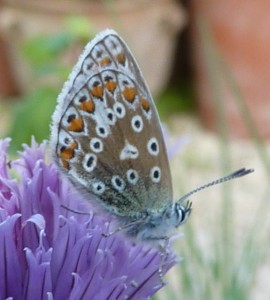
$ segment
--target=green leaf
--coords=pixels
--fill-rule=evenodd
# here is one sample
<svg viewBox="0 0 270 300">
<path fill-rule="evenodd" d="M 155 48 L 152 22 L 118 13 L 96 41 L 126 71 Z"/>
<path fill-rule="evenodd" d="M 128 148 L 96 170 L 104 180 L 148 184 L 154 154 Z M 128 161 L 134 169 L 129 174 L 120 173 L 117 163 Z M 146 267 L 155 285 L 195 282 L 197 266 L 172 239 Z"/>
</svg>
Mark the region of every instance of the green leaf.
<svg viewBox="0 0 270 300">
<path fill-rule="evenodd" d="M 50 88 L 45 87 L 34 91 L 23 99 L 21 101 L 17 106 L 14 113 L 14 121 L 11 129 L 9 135 L 12 139 L 11 151 L 21 148 L 21 143 L 30 143 L 31 136 L 34 136 L 38 142 L 48 138 L 50 133 L 49 127 L 51 122 L 51 116 L 55 107 L 56 100 L 58 92 Z"/>
</svg>

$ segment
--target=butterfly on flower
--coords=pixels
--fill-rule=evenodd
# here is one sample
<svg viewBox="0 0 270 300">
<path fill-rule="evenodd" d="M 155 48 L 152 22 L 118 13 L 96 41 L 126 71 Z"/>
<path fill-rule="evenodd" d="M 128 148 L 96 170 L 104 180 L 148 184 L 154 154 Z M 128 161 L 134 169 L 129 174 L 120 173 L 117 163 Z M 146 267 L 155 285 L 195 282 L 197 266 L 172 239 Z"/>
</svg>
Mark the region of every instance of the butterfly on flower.
<svg viewBox="0 0 270 300">
<path fill-rule="evenodd" d="M 67 175 L 72 183 L 85 194 L 95 195 L 97 204 L 108 212 L 116 216 L 120 224 L 119 228 L 128 235 L 144 240 L 161 240 L 166 239 L 170 236 L 173 229 L 178 227 L 187 220 L 191 212 L 191 202 L 184 203 L 190 195 L 206 187 L 248 174 L 254 170 L 241 169 L 227 176 L 209 183 L 185 195 L 176 202 L 173 202 L 172 180 L 164 141 L 159 118 L 153 99 L 136 61 L 128 47 L 115 31 L 108 29 L 98 34 L 86 47 L 78 62 L 75 66 L 58 99 L 57 107 L 53 116 L 51 142 L 52 151 L 56 163 L 63 173 Z"/>
</svg>

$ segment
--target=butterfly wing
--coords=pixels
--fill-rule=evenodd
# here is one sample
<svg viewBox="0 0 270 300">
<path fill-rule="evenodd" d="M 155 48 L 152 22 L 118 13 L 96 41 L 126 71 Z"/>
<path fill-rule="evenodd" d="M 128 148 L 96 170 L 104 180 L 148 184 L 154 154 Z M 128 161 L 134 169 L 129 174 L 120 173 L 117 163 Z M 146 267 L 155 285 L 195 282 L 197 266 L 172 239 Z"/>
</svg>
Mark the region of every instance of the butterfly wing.
<svg viewBox="0 0 270 300">
<path fill-rule="evenodd" d="M 58 99 L 58 104 L 53 118 L 51 143 L 54 159 L 64 173 L 68 174 L 73 183 L 88 192 L 97 195 L 101 204 L 111 211 L 119 215 L 128 216 L 135 215 L 146 210 L 153 212 L 157 211 L 172 202 L 172 190 L 171 177 L 166 150 L 155 105 L 137 64 L 129 49 L 120 37 L 112 30 L 105 30 L 98 35 L 88 44 L 65 85 Z"/>
</svg>

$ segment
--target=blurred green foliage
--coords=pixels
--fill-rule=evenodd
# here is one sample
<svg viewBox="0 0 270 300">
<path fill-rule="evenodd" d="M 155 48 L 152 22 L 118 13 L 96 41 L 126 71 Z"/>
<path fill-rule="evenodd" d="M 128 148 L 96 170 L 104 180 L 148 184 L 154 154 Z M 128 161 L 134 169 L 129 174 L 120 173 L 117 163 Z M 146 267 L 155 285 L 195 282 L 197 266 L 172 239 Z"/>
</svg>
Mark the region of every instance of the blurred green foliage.
<svg viewBox="0 0 270 300">
<path fill-rule="evenodd" d="M 19 104 L 15 106 L 14 113 L 14 120 L 10 132 L 9 136 L 12 137 L 12 142 L 11 146 L 13 151 L 17 150 L 21 148 L 22 143 L 30 144 L 31 136 L 34 136 L 38 142 L 49 137 L 49 126 L 51 119 L 51 115 L 53 111 L 58 93 L 55 89 L 47 87 L 40 87 L 39 89 L 33 90 L 30 94 L 23 98 Z"/>
<path fill-rule="evenodd" d="M 269 188 L 267 187 L 263 197 L 254 197 L 254 210 L 247 218 L 247 225 L 239 240 L 238 230 L 235 226 L 237 218 L 242 217 L 234 202 L 236 198 L 230 183 L 222 186 L 220 209 L 216 212 L 215 227 L 206 232 L 203 242 L 192 222 L 188 222 L 182 229 L 185 233 L 185 239 L 181 241 L 181 246 L 178 251 L 185 260 L 178 265 L 178 275 L 173 285 L 167 287 L 159 293 L 156 299 L 190 299 L 194 300 L 215 299 L 242 300 L 254 300 L 254 289 L 265 288 L 266 281 L 262 280 L 261 271 L 267 276 L 269 268 L 269 248 L 270 244 L 269 233 L 270 229 L 269 222 Z M 261 137 L 252 119 L 251 114 L 231 72 L 226 65 L 225 61 L 214 42 L 213 36 L 206 21 L 198 23 L 203 50 L 203 55 L 206 62 L 208 74 L 211 84 L 213 95 L 213 105 L 215 109 L 220 147 L 220 165 L 223 175 L 227 173 L 232 161 L 231 148 L 232 140 L 229 135 L 228 126 L 228 120 L 225 115 L 226 110 L 223 108 L 225 101 L 223 97 L 219 92 L 220 78 L 217 74 L 223 74 L 227 84 L 233 93 L 233 99 L 245 125 L 250 134 L 252 144 L 256 150 L 255 156 L 259 157 L 266 175 L 266 187 L 270 174 L 270 162 L 269 153 L 266 143 Z M 262 291 L 260 299 L 269 299 L 269 295 L 263 295 Z M 205 210 L 212 210 L 210 206 L 206 206 Z M 248 176 L 256 176 L 256 172 Z M 251 160 L 250 166 L 254 165 Z M 242 199 L 244 205 L 245 199 Z"/>
<path fill-rule="evenodd" d="M 75 61 L 71 61 L 69 66 L 64 63 L 61 57 L 71 50 L 73 45 L 78 45 L 82 48 L 94 34 L 94 29 L 89 21 L 81 17 L 69 17 L 64 24 L 64 28 L 60 31 L 53 34 L 47 35 L 42 34 L 25 41 L 21 49 L 21 53 L 30 66 L 30 71 L 33 84 L 29 92 L 20 99 L 17 104 L 12 103 L 13 109 L 13 121 L 8 135 L 12 138 L 11 151 L 20 149 L 22 143 L 30 143 L 31 136 L 34 135 L 37 141 L 40 142 L 44 139 L 48 139 L 50 132 L 50 126 L 51 116 L 55 108 L 57 96 L 61 92 L 61 87 L 67 78 Z M 56 80 L 49 80 L 52 76 Z"/>
<path fill-rule="evenodd" d="M 70 65 L 64 63 L 63 57 L 77 45 L 82 49 L 87 42 L 93 37 L 96 32 L 93 25 L 86 18 L 74 16 L 65 20 L 63 28 L 55 33 L 49 35 L 41 34 L 25 41 L 20 51 L 30 67 L 31 78 L 33 83 L 30 90 L 16 105 L 12 104 L 13 121 L 8 135 L 12 138 L 11 151 L 20 149 L 22 143 L 29 143 L 33 134 L 38 142 L 49 138 L 50 130 L 49 126 L 52 114 L 55 108 L 57 96 L 61 92 L 61 87 L 66 80 L 77 58 L 75 56 L 74 61 L 70 61 Z M 174 89 L 170 88 L 162 94 L 156 102 L 161 116 L 162 120 L 166 121 L 172 114 L 179 112 L 191 112 L 194 108 L 194 97 L 191 86 L 187 84 L 184 88 L 178 89 Z"/>
<path fill-rule="evenodd" d="M 161 120 L 166 121 L 174 114 L 178 113 L 193 113 L 195 110 L 195 103 L 194 99 L 195 97 L 192 86 L 190 84 L 186 84 L 185 87 L 182 86 L 178 89 L 170 87 L 165 91 L 162 94 L 157 100 L 156 102 L 159 113 Z"/>
</svg>

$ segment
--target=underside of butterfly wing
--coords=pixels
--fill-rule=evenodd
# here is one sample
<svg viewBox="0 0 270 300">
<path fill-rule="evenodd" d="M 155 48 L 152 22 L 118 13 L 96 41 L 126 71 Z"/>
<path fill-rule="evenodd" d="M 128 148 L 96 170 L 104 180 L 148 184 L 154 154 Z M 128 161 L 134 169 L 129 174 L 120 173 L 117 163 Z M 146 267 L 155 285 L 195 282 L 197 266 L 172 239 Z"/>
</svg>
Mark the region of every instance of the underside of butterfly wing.
<svg viewBox="0 0 270 300">
<path fill-rule="evenodd" d="M 166 150 L 161 130 L 159 118 L 153 100 L 135 60 L 127 46 L 113 30 L 105 30 L 87 45 L 58 99 L 58 105 L 53 117 L 51 144 L 55 160 L 63 172 L 67 174 L 75 185 L 88 192 L 96 195 L 100 199 L 100 203 L 110 211 L 123 216 L 132 216 L 145 211 L 157 212 L 172 202 L 172 190 L 171 177 Z"/>
</svg>

